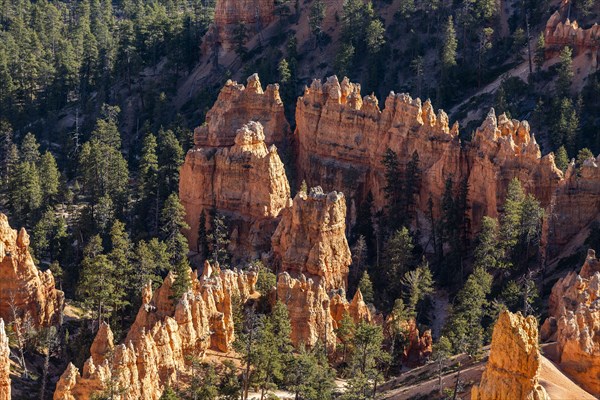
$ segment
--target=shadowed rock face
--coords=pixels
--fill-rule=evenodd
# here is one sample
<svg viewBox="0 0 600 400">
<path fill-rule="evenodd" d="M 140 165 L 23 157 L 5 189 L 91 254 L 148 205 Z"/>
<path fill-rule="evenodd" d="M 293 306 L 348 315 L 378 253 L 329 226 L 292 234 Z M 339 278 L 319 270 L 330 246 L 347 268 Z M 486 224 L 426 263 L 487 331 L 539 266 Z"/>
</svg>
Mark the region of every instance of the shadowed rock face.
<svg viewBox="0 0 600 400">
<path fill-rule="evenodd" d="M 600 264 L 593 250 L 589 250 L 587 259 L 579 274 L 573 271 L 557 281 L 553 288 L 549 301 L 549 317 L 543 325 L 544 339 L 554 336 L 557 342 L 561 369 L 585 389 L 596 396 L 600 395 Z"/>
<path fill-rule="evenodd" d="M 494 327 L 489 358 L 479 386 L 473 386 L 471 396 L 472 400 L 495 400 L 512 399 L 545 400 L 549 398 L 545 390 L 538 381 L 541 364 L 541 358 L 538 347 L 538 337 L 537 322 L 534 316 L 524 317 L 519 313 L 514 314 L 504 310 L 500 315 Z"/>
<path fill-rule="evenodd" d="M 303 274 L 318 282 L 323 281 L 326 290 L 337 289 L 345 289 L 347 284 L 348 268 L 352 261 L 345 233 L 346 227 L 346 207 L 344 195 L 335 191 L 328 194 L 323 193 L 321 187 L 311 188 L 309 195 L 301 191 L 297 194 L 291 206 L 282 212 L 282 218 L 272 238 L 272 247 L 275 258 L 280 266 L 279 270 L 288 272 L 292 275 Z"/>
<path fill-rule="evenodd" d="M 5 332 L 4 320 L 0 319 L 0 400 L 11 400 L 11 382 L 9 374 L 10 374 L 10 352 L 8 344 L 8 338 Z"/>
<path fill-rule="evenodd" d="M 191 249 L 196 251 L 200 216 L 203 211 L 210 224 L 210 211 L 215 209 L 227 217 L 231 242 L 229 248 L 233 261 L 257 259 L 270 249 L 271 236 L 276 229 L 280 212 L 290 201 L 290 190 L 283 164 L 274 145 L 267 148 L 264 129 L 260 122 L 249 122 L 237 129 L 234 141 L 229 147 L 198 147 L 189 151 L 180 173 L 180 199 L 186 210 L 186 220 L 191 228 L 186 234 Z"/>
<path fill-rule="evenodd" d="M 29 250 L 29 236 L 23 227 L 18 233 L 10 227 L 7 216 L 0 213 L 0 317 L 10 322 L 16 317 L 22 319 L 30 319 L 36 327 L 51 325 L 58 322 L 64 305 L 64 293 L 56 289 L 53 274 L 48 270 L 43 273 L 35 266 Z"/>
<path fill-rule="evenodd" d="M 192 275 L 192 288 L 174 305 L 170 297 L 174 277 L 170 274 L 165 280 L 162 286 L 153 293 L 150 285 L 145 288 L 142 296 L 143 304 L 123 344 L 114 346 L 112 333 L 107 325 L 102 325 L 91 348 L 91 356 L 84 365 L 82 373 L 70 363 L 58 382 L 54 396 L 54 400 L 87 400 L 96 392 L 106 389 L 108 381 L 125 392 L 119 397 L 124 400 L 157 400 L 168 383 L 173 382 L 189 373 L 186 355 L 196 355 L 201 358 L 208 347 L 225 352 L 230 350 L 234 339 L 234 332 L 232 312 L 232 297 L 236 296 L 243 301 L 253 294 L 257 276 L 255 272 L 243 272 L 219 269 L 206 264 L 202 276 Z"/>
</svg>

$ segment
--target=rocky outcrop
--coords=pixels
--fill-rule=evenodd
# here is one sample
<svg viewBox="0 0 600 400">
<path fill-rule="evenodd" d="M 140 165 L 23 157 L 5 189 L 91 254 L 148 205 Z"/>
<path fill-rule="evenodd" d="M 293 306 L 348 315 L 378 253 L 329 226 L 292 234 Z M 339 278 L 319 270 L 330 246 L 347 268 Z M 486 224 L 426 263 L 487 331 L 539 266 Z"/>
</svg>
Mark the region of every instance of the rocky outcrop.
<svg viewBox="0 0 600 400">
<path fill-rule="evenodd" d="M 403 363 L 408 366 L 415 366 L 422 365 L 431 355 L 433 350 L 432 346 L 433 342 L 431 330 L 425 330 L 421 335 L 414 319 L 409 319 L 405 324 L 404 331 L 407 332 L 407 343 L 404 349 L 403 356 Z"/>
<path fill-rule="evenodd" d="M 527 123 L 508 119 L 505 115 L 497 116 L 491 111 L 471 142 L 461 146 L 458 124 L 450 126 L 448 116 L 442 111 L 435 112 L 430 102 L 412 98 L 408 95 L 391 92 L 385 101 L 385 108 L 381 111 L 377 97 L 360 95 L 360 85 L 351 83 L 346 77 L 341 83 L 336 77 L 329 77 L 325 84 L 316 79 L 298 100 L 296 111 L 296 132 L 298 175 L 310 184 L 320 183 L 324 189 L 342 191 L 348 200 L 350 226 L 354 223 L 357 208 L 370 191 L 373 195 L 375 209 L 382 209 L 386 202 L 383 188 L 386 184 L 382 159 L 387 147 L 397 153 L 401 169 L 405 167 L 414 155 L 418 155 L 421 180 L 416 199 L 416 213 L 420 231 L 427 237 L 429 214 L 428 201 L 432 199 L 434 216 L 438 218 L 439 206 L 447 179 L 451 177 L 455 184 L 465 180 L 469 188 L 468 203 L 473 234 L 478 231 L 481 219 L 485 215 L 495 216 L 505 197 L 508 184 L 512 178 L 519 177 L 528 192 L 532 193 L 547 207 L 550 203 L 553 194 L 563 175 L 554 165 L 552 155 L 542 156 Z"/>
<path fill-rule="evenodd" d="M 215 147 L 228 147 L 234 145 L 237 130 L 249 121 L 259 122 L 263 127 L 266 145 L 276 144 L 279 148 L 285 145 L 290 135 L 290 127 L 285 117 L 283 103 L 280 97 L 278 84 L 268 85 L 264 92 L 258 74 L 253 74 L 247 80 L 246 86 L 230 80 L 226 82 L 212 108 L 207 112 L 205 123 L 194 130 L 194 140 L 196 148 Z"/>
<path fill-rule="evenodd" d="M 59 380 L 54 396 L 54 400 L 87 400 L 95 393 L 101 392 L 111 385 L 113 389 L 122 390 L 121 400 L 157 400 L 167 384 L 177 381 L 190 372 L 188 356 L 202 357 L 208 348 L 226 352 L 230 350 L 234 339 L 234 331 L 232 315 L 232 296 L 244 301 L 253 294 L 257 276 L 254 271 L 244 272 L 218 269 L 206 264 L 202 276 L 192 275 L 192 287 L 175 306 L 170 298 L 174 277 L 170 274 L 159 289 L 152 293 L 150 285 L 145 288 L 143 294 L 143 304 L 123 344 L 113 346 L 111 329 L 105 324 L 101 327 L 92 346 L 91 357 L 86 361 L 82 374 L 70 363 Z"/>
<path fill-rule="evenodd" d="M 295 276 L 302 274 L 318 282 L 322 281 L 326 290 L 339 289 L 345 289 L 347 284 L 348 268 L 352 261 L 350 251 L 345 234 L 346 226 L 346 206 L 344 194 L 335 191 L 325 195 L 320 187 L 311 188 L 309 193 L 299 192 L 296 196 L 291 207 L 287 208 L 283 211 L 281 220 L 272 238 L 272 249 L 280 271 L 285 271 Z"/>
<path fill-rule="evenodd" d="M 198 147 L 188 152 L 185 162 L 181 169 L 179 194 L 186 211 L 186 220 L 190 228 L 186 233 L 191 249 L 196 250 L 200 215 L 204 212 L 209 222 L 211 209 L 215 209 L 227 217 L 231 242 L 229 248 L 234 260 L 260 258 L 261 254 L 269 250 L 271 237 L 277 226 L 279 213 L 290 203 L 290 190 L 283 164 L 274 145 L 267 147 L 262 123 L 251 121 L 237 129 L 234 144 L 228 147 Z"/>
<path fill-rule="evenodd" d="M 587 258 L 579 274 L 573 271 L 557 281 L 552 290 L 549 302 L 549 318 L 544 324 L 544 338 L 554 337 L 558 344 L 558 354 L 561 368 L 564 372 L 585 389 L 596 396 L 600 395 L 600 263 L 593 250 L 589 250 Z"/>
<path fill-rule="evenodd" d="M 9 347 L 8 338 L 5 331 L 4 321 L 0 317 L 0 400 L 11 400 L 11 391 L 10 368 L 10 351 Z"/>
<path fill-rule="evenodd" d="M 591 27 L 587 29 L 581 28 L 576 21 L 570 21 L 569 18 L 564 18 L 561 13 L 558 9 L 548 20 L 544 31 L 546 58 L 556 57 L 565 46 L 572 47 L 574 56 L 588 52 L 595 60 L 597 57 L 597 52 L 599 48 L 599 44 L 597 39 L 600 35 L 600 28 L 596 23 Z"/>
<path fill-rule="evenodd" d="M 579 233 L 598 217 L 600 208 L 600 167 L 600 155 L 599 158 L 586 160 L 583 164 L 577 168 L 574 161 L 568 167 L 563 180 L 556 191 L 550 207 L 549 218 L 549 237 L 548 252 L 551 257 L 557 255 L 571 239 Z"/>
<path fill-rule="evenodd" d="M 47 326 L 59 322 L 64 303 L 64 293 L 56 289 L 53 275 L 49 270 L 42 272 L 35 266 L 29 250 L 30 239 L 24 227 L 18 232 L 10 227 L 7 216 L 0 213 L 0 317 L 7 321 L 12 321 L 15 317 L 21 319 L 30 319 L 35 326 Z"/>
<path fill-rule="evenodd" d="M 282 272 L 278 277 L 277 288 L 277 298 L 287 306 L 292 329 L 291 338 L 295 346 L 305 345 L 311 347 L 320 342 L 326 345 L 329 351 L 335 350 L 337 338 L 334 332 L 345 313 L 349 314 L 355 323 L 362 321 L 372 322 L 372 316 L 362 298 L 362 294 L 358 290 L 350 304 L 346 299 L 344 291 L 335 291 L 330 295 L 325 288 L 324 280 L 316 281 L 301 274 L 296 279 L 286 272 Z"/>
<path fill-rule="evenodd" d="M 204 52 L 212 48 L 218 50 L 219 56 L 235 49 L 235 39 L 237 30 L 244 29 L 247 37 L 250 38 L 258 33 L 272 22 L 275 18 L 275 2 L 272 0 L 216 0 L 215 9 L 214 21 L 204 39 L 203 48 Z"/>
<path fill-rule="evenodd" d="M 525 318 L 520 313 L 514 314 L 504 310 L 500 315 L 494 327 L 489 358 L 479 386 L 473 386 L 471 394 L 471 400 L 495 400 L 512 399 L 545 400 L 549 398 L 545 390 L 539 383 L 539 376 L 541 364 L 541 357 L 538 346 L 538 339 L 537 320 L 532 316 Z"/>
</svg>

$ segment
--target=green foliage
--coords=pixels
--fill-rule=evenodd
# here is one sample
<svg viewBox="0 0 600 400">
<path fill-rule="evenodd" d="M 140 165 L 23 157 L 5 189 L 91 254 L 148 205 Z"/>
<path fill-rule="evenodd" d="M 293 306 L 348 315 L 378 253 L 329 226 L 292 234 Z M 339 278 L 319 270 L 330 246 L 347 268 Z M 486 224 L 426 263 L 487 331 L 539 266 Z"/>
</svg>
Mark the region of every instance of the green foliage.
<svg viewBox="0 0 600 400">
<path fill-rule="evenodd" d="M 543 32 L 540 32 L 536 42 L 534 61 L 535 63 L 536 69 L 539 73 L 545 61 L 545 37 Z"/>
<path fill-rule="evenodd" d="M 344 43 L 337 54 L 334 63 L 334 67 L 337 72 L 340 76 L 348 76 L 352 68 L 353 59 L 355 54 L 355 47 L 351 44 Z"/>
<path fill-rule="evenodd" d="M 84 256 L 81 266 L 81 274 L 78 286 L 78 293 L 80 298 L 88 309 L 92 312 L 98 321 L 104 321 L 107 317 L 112 316 L 115 311 L 125 303 L 125 293 L 120 286 L 118 281 L 119 275 L 116 266 L 112 263 L 107 255 L 103 254 L 104 250 L 102 246 L 102 242 L 100 236 L 95 236 L 90 239 L 84 250 Z"/>
<path fill-rule="evenodd" d="M 223 400 L 236 400 L 240 398 L 241 392 L 241 387 L 237 372 L 237 368 L 233 361 L 229 360 L 225 360 L 223 364 L 224 371 L 220 382 L 218 390 L 219 394 Z"/>
<path fill-rule="evenodd" d="M 554 118 L 551 135 L 552 144 L 556 147 L 563 145 L 571 152 L 574 152 L 576 137 L 579 129 L 580 121 L 577 110 L 571 99 L 567 97 L 563 97 L 558 103 L 558 108 Z"/>
<path fill-rule="evenodd" d="M 358 289 L 360 290 L 364 300 L 368 304 L 374 304 L 374 295 L 373 286 L 369 275 L 367 271 L 364 271 L 358 285 Z"/>
<path fill-rule="evenodd" d="M 569 160 L 568 155 L 566 149 L 563 144 L 557 151 L 555 157 L 555 163 L 557 168 L 559 169 L 563 172 L 565 172 L 568 167 L 569 164 Z"/>
<path fill-rule="evenodd" d="M 223 266 L 227 266 L 229 261 L 230 256 L 227 248 L 230 242 L 229 237 L 229 229 L 225 220 L 225 216 L 217 212 L 215 212 L 212 219 L 211 228 L 207 236 L 209 252 L 210 252 L 210 261 L 213 263 L 218 263 Z"/>
<path fill-rule="evenodd" d="M 286 376 L 286 386 L 288 390 L 295 394 L 296 397 L 309 400 L 327 400 L 332 398 L 334 386 L 335 371 L 330 367 L 326 354 L 321 345 L 318 344 L 310 350 L 306 350 L 303 345 L 298 352 L 293 356 L 288 364 L 285 368 Z"/>
<path fill-rule="evenodd" d="M 386 211 L 388 215 L 388 228 L 392 231 L 397 229 L 410 223 L 414 215 L 414 211 L 415 197 L 419 192 L 421 181 L 421 173 L 419 167 L 419 157 L 416 151 L 413 154 L 404 171 L 401 170 L 397 154 L 388 147 L 382 159 L 382 163 L 385 169 L 386 186 L 384 188 L 384 192 L 387 200 Z"/>
<path fill-rule="evenodd" d="M 557 92 L 562 98 L 569 95 L 571 86 L 574 73 L 572 65 L 572 51 L 570 47 L 566 46 L 561 51 L 559 56 L 560 60 L 558 70 L 558 76 L 556 86 Z"/>
<path fill-rule="evenodd" d="M 337 337 L 340 342 L 338 351 L 341 350 L 342 359 L 342 363 L 346 363 L 347 358 L 347 354 L 352 351 L 352 345 L 355 331 L 356 327 L 354 322 L 352 318 L 347 311 L 345 312 L 335 332 Z"/>
<path fill-rule="evenodd" d="M 446 70 L 456 65 L 456 57 L 457 45 L 456 32 L 454 26 L 454 22 L 452 16 L 449 16 L 445 27 L 444 39 L 443 44 L 441 57 L 442 65 Z"/>
<path fill-rule="evenodd" d="M 180 231 L 183 229 L 190 229 L 185 220 L 185 210 L 180 202 L 176 193 L 172 193 L 166 200 L 161 215 L 161 224 L 163 239 L 166 243 L 172 269 L 175 276 L 175 280 L 172 287 L 172 298 L 177 301 L 183 294 L 189 290 L 191 284 L 190 279 L 190 266 L 187 259 L 188 245 L 187 240 Z"/>
<path fill-rule="evenodd" d="M 56 160 L 50 152 L 46 151 L 40 158 L 39 169 L 39 176 L 43 199 L 43 205 L 52 205 L 56 200 L 59 192 L 60 178 L 60 174 Z"/>
<path fill-rule="evenodd" d="M 433 293 L 434 288 L 433 287 L 434 283 L 432 274 L 427 261 L 424 258 L 422 262 L 416 269 L 408 271 L 404 274 L 401 282 L 405 290 L 405 295 L 409 313 L 416 317 L 421 314 L 422 302 Z"/>
<path fill-rule="evenodd" d="M 378 276 L 377 285 L 379 294 L 380 288 L 384 288 L 386 300 L 398 298 L 400 293 L 401 285 L 401 280 L 404 275 L 414 264 L 414 259 L 413 252 L 414 248 L 413 239 L 406 227 L 403 227 L 395 232 L 386 242 L 383 251 L 383 261 L 378 272 Z"/>
<path fill-rule="evenodd" d="M 22 225 L 26 224 L 31 226 L 36 217 L 43 200 L 43 194 L 41 186 L 37 167 L 35 163 L 28 161 L 23 161 L 17 165 L 9 181 L 8 188 L 9 209 L 12 217 L 17 221 L 17 225 Z"/>
<path fill-rule="evenodd" d="M 289 82 L 291 78 L 291 72 L 290 70 L 288 61 L 284 58 L 279 62 L 278 66 L 279 78 L 279 82 L 283 84 L 284 84 Z"/>
<path fill-rule="evenodd" d="M 39 145 L 34 135 L 30 132 L 28 132 L 23 139 L 20 152 L 21 156 L 21 162 L 27 162 L 32 163 L 37 165 L 40 159 Z"/>
<path fill-rule="evenodd" d="M 309 17 L 309 26 L 312 34 L 317 38 L 317 43 L 319 37 L 323 31 L 322 24 L 324 19 L 326 15 L 327 7 L 323 0 L 317 0 L 312 3 L 310 8 Z"/>
<path fill-rule="evenodd" d="M 470 356 L 477 356 L 479 353 L 483 344 L 484 332 L 482 322 L 488 302 L 487 297 L 491 293 L 492 276 L 486 271 L 485 267 L 476 266 L 473 272 L 457 295 L 453 305 L 452 312 L 446 326 L 446 331 L 448 338 L 452 344 L 455 353 L 467 352 Z"/>
<path fill-rule="evenodd" d="M 180 400 L 180 398 L 170 386 L 167 386 L 163 392 L 159 400 Z"/>
</svg>

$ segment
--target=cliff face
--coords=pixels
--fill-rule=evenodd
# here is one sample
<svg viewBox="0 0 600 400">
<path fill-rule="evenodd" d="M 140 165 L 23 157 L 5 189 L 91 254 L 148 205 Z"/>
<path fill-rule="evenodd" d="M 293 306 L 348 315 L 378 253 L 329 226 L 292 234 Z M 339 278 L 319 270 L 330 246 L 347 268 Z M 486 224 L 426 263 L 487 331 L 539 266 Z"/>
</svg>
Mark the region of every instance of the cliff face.
<svg viewBox="0 0 600 400">
<path fill-rule="evenodd" d="M 10 321 L 14 319 L 16 313 L 16 318 L 30 318 L 35 326 L 47 326 L 58 322 L 64 303 L 64 293 L 56 289 L 54 278 L 49 270 L 42 272 L 37 269 L 29 252 L 29 236 L 23 227 L 18 233 L 10 227 L 6 215 L 0 213 L 0 318 Z"/>
<path fill-rule="evenodd" d="M 86 361 L 82 374 L 71 363 L 58 381 L 54 400 L 87 400 L 95 393 L 107 389 L 109 381 L 113 387 L 125 391 L 120 399 L 127 400 L 141 399 L 148 400 L 157 400 L 167 384 L 174 382 L 189 373 L 187 355 L 196 355 L 202 357 L 206 349 L 211 348 L 221 351 L 230 351 L 234 338 L 231 298 L 235 295 L 244 301 L 253 293 L 257 277 L 256 273 L 214 269 L 205 264 L 203 275 L 199 278 L 192 274 L 192 288 L 176 305 L 169 299 L 174 278 L 170 274 L 154 294 L 149 286 L 144 289 L 142 306 L 123 344 L 113 346 L 111 329 L 106 325 L 101 327 L 91 349 L 91 357 Z"/>
<path fill-rule="evenodd" d="M 537 320 L 532 316 L 525 318 L 520 313 L 514 314 L 504 310 L 500 315 L 494 327 L 489 358 L 479 386 L 473 386 L 470 399 L 477 400 L 521 399 L 534 400 L 545 400 L 550 398 L 538 381 L 541 364 L 541 358 L 538 347 L 538 341 Z"/>
<path fill-rule="evenodd" d="M 344 195 L 335 191 L 328 194 L 323 193 L 320 187 L 311 188 L 309 195 L 303 192 L 297 194 L 291 207 L 285 209 L 282 213 L 281 221 L 272 237 L 272 248 L 275 258 L 280 265 L 279 271 L 286 271 L 293 275 L 303 274 L 317 281 L 323 281 L 326 290 L 336 289 L 340 288 L 345 289 L 347 284 L 348 268 L 352 261 L 350 251 L 345 234 L 346 226 L 346 205 Z"/>
<path fill-rule="evenodd" d="M 209 212 L 214 208 L 228 217 L 231 240 L 229 249 L 235 260 L 259 258 L 261 253 L 269 250 L 271 237 L 277 226 L 279 213 L 290 201 L 290 190 L 283 164 L 274 145 L 267 148 L 263 126 L 258 122 L 250 122 L 237 129 L 234 144 L 227 148 L 199 147 L 189 151 L 180 174 L 180 199 L 186 210 L 186 220 L 191 228 L 186 234 L 191 248 L 195 250 L 198 239 L 198 230 L 200 215 L 204 211 L 209 222 Z"/>
<path fill-rule="evenodd" d="M 327 292 L 324 281 L 317 282 L 301 273 L 298 278 L 291 277 L 286 271 L 278 275 L 277 294 L 279 300 L 286 304 L 292 329 L 291 337 L 294 345 L 298 346 L 302 344 L 311 347 L 320 342 L 324 343 L 329 351 L 335 350 L 337 341 L 335 330 L 345 313 L 349 314 L 356 323 L 363 321 L 371 322 L 372 318 L 370 312 L 362 298 L 362 294 L 358 291 L 350 304 L 346 299 L 344 291 L 333 293 L 331 297 Z"/>
<path fill-rule="evenodd" d="M 549 319 L 544 323 L 545 336 L 556 336 L 561 369 L 585 389 L 596 396 L 600 395 L 600 309 L 599 305 L 600 291 L 600 262 L 597 258 L 594 251 L 590 250 L 586 261 L 579 274 L 573 271 L 563 278 L 559 279 L 553 287 L 549 302 Z"/>
<path fill-rule="evenodd" d="M 274 20 L 275 16 L 274 10 L 276 3 L 272 0 L 216 0 L 215 9 L 214 21 L 204 39 L 204 48 L 216 48 L 222 54 L 234 49 L 235 43 L 236 30 L 242 25 L 248 37 L 250 38 L 262 30 Z"/>
<path fill-rule="evenodd" d="M 10 369 L 10 351 L 8 343 L 8 338 L 5 332 L 4 321 L 0 318 L 0 400 L 11 400 L 11 390 Z"/>
<path fill-rule="evenodd" d="M 205 124 L 195 129 L 194 134 L 195 147 L 223 147 L 231 146 L 235 143 L 236 131 L 249 121 L 260 122 L 264 129 L 265 141 L 268 145 L 275 144 L 280 147 L 288 140 L 290 133 L 290 127 L 285 117 L 283 104 L 279 94 L 279 86 L 275 84 L 267 86 L 266 91 L 263 91 L 258 75 L 254 74 L 247 79 L 247 86 L 228 80 L 222 89 L 213 107 L 207 112 Z"/>
<path fill-rule="evenodd" d="M 556 169 L 551 156 L 541 157 L 539 147 L 531 135 L 527 123 L 496 116 L 492 110 L 469 144 L 462 147 L 458 137 L 458 125 L 449 126 L 448 116 L 441 110 L 436 114 L 429 100 L 424 103 L 405 94 L 390 93 L 385 102 L 385 109 L 381 110 L 375 96 L 360 96 L 360 85 L 350 83 L 346 77 L 340 84 L 336 77 L 330 77 L 325 84 L 316 79 L 297 102 L 296 121 L 297 164 L 300 177 L 306 179 L 309 185 L 318 182 L 327 190 L 339 190 L 345 193 L 349 202 L 351 225 L 357 207 L 370 190 L 373 194 L 375 207 L 379 209 L 385 205 L 384 188 L 386 184 L 381 160 L 388 147 L 397 153 L 400 164 L 404 168 L 415 152 L 419 155 L 421 178 L 420 190 L 416 200 L 416 208 L 422 231 L 427 232 L 428 199 L 432 199 L 436 213 L 443 194 L 447 177 L 452 177 L 456 184 L 466 179 L 469 188 L 469 202 L 473 232 L 477 232 L 481 218 L 485 215 L 495 216 L 505 195 L 508 184 L 513 177 L 519 176 L 528 191 L 534 193 L 545 207 L 550 203 L 551 196 L 561 180 L 561 172 Z"/>
</svg>

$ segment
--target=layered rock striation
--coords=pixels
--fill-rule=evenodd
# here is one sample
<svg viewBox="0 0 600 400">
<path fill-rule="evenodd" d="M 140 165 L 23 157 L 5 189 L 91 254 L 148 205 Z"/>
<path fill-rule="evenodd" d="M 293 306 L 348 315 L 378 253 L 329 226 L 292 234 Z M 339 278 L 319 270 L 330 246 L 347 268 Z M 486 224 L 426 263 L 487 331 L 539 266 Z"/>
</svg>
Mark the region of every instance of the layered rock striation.
<svg viewBox="0 0 600 400">
<path fill-rule="evenodd" d="M 537 320 L 532 316 L 525 318 L 520 313 L 514 314 L 504 310 L 500 315 L 494 327 L 489 358 L 479 385 L 473 386 L 471 394 L 471 400 L 506 400 L 513 399 L 546 400 L 550 398 L 545 390 L 539 383 L 539 376 L 541 364 L 541 357 L 538 346 L 538 339 Z"/>
<path fill-rule="evenodd" d="M 356 324 L 361 321 L 372 322 L 372 316 L 359 291 L 358 290 L 351 302 L 347 301 L 343 290 L 329 294 L 325 288 L 325 281 L 316 281 L 301 274 L 296 278 L 291 276 L 286 271 L 278 275 L 277 290 L 277 299 L 287 306 L 292 329 L 291 336 L 293 344 L 297 347 L 301 345 L 312 347 L 319 343 L 324 344 L 329 351 L 335 351 L 337 339 L 335 331 L 344 316 L 347 312 Z"/>
<path fill-rule="evenodd" d="M 469 188 L 468 202 L 472 232 L 477 233 L 482 216 L 496 216 L 505 197 L 508 184 L 512 178 L 519 177 L 528 192 L 532 193 L 547 207 L 550 203 L 555 190 L 561 182 L 562 174 L 554 165 L 552 154 L 543 157 L 526 121 L 509 120 L 505 115 L 497 116 L 492 109 L 470 143 L 462 144 L 458 137 L 459 129 L 456 123 L 450 127 L 448 116 L 441 110 L 436 113 L 429 101 L 423 102 L 408 95 L 391 92 L 385 101 L 385 108 L 381 111 L 378 99 L 372 95 L 360 96 L 360 85 L 352 83 L 346 78 L 340 83 L 335 75 L 323 83 L 316 79 L 297 101 L 295 138 L 297 146 L 297 164 L 299 177 L 307 180 L 308 184 L 318 182 L 327 190 L 338 190 L 345 193 L 349 202 L 349 223 L 353 224 L 357 208 L 370 191 L 373 195 L 375 208 L 380 209 L 386 204 L 384 189 L 386 184 L 382 159 L 388 147 L 397 154 L 401 168 L 405 168 L 409 161 L 417 154 L 421 180 L 416 198 L 416 211 L 420 231 L 428 233 L 429 198 L 433 203 L 434 217 L 438 218 L 439 202 L 443 195 L 447 179 L 452 178 L 455 184 L 465 181 Z"/>
<path fill-rule="evenodd" d="M 29 236 L 24 228 L 18 232 L 10 227 L 7 216 L 0 213 L 0 317 L 9 322 L 17 318 L 22 320 L 30 319 L 35 326 L 47 326 L 59 322 L 64 304 L 64 295 L 62 291 L 56 289 L 53 275 L 49 270 L 42 272 L 35 266 L 29 250 L 30 241 Z"/>
<path fill-rule="evenodd" d="M 259 122 L 263 126 L 265 141 L 268 145 L 275 144 L 280 147 L 286 144 L 290 135 L 290 127 L 285 117 L 283 104 L 279 92 L 279 86 L 275 84 L 268 85 L 265 91 L 257 74 L 253 74 L 248 78 L 245 86 L 229 79 L 221 90 L 213 107 L 207 112 L 205 123 L 194 130 L 194 140 L 196 148 L 205 147 L 228 147 L 234 145 L 236 136 L 236 131 L 249 121 Z"/>
<path fill-rule="evenodd" d="M 549 318 L 545 321 L 543 329 L 545 338 L 553 337 L 558 345 L 558 353 L 560 365 L 563 371 L 585 389 L 596 396 L 600 396 L 600 263 L 593 250 L 589 250 L 587 258 L 579 274 L 573 271 L 557 281 L 552 290 L 549 302 Z"/>
<path fill-rule="evenodd" d="M 236 296 L 243 301 L 254 293 L 257 274 L 251 271 L 243 272 L 214 268 L 207 264 L 201 277 L 192 274 L 192 288 L 175 305 L 170 297 L 174 277 L 170 274 L 159 289 L 153 293 L 149 285 L 144 289 L 142 306 L 123 344 L 115 345 L 108 325 L 101 326 L 91 349 L 91 357 L 86 361 L 82 373 L 70 363 L 58 382 L 54 396 L 54 400 L 86 400 L 108 388 L 117 389 L 123 393 L 120 398 L 124 400 L 142 399 L 147 400 L 157 400 L 167 384 L 176 382 L 190 372 L 188 356 L 202 357 L 209 347 L 222 352 L 230 351 L 234 338 L 234 331 L 232 315 L 232 297 Z"/>
<path fill-rule="evenodd" d="M 235 260 L 260 258 L 261 254 L 269 250 L 271 237 L 277 226 L 279 214 L 290 202 L 290 190 L 283 164 L 274 145 L 266 146 L 264 129 L 261 123 L 252 121 L 237 129 L 233 145 L 226 147 L 198 147 L 189 151 L 180 174 L 180 199 L 186 210 L 186 220 L 190 228 L 186 233 L 191 249 L 196 250 L 198 239 L 198 228 L 201 214 L 205 213 L 206 219 L 210 222 L 210 214 L 213 209 L 227 217 L 231 242 L 229 248 Z"/>
<path fill-rule="evenodd" d="M 335 191 L 325 194 L 320 187 L 314 187 L 308 194 L 302 191 L 297 194 L 291 206 L 283 210 L 281 220 L 272 237 L 272 249 L 279 271 L 286 272 L 296 276 L 302 274 L 318 282 L 323 281 L 326 290 L 339 289 L 345 289 L 347 284 L 348 268 L 352 262 L 351 255 L 345 233 L 346 229 L 346 206 L 344 194 Z"/>
<path fill-rule="evenodd" d="M 5 331 L 4 321 L 0 317 L 0 400 L 11 400 L 11 391 L 10 368 L 10 352 L 8 338 Z"/>
</svg>

